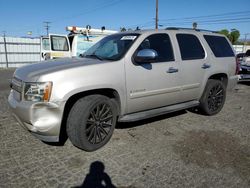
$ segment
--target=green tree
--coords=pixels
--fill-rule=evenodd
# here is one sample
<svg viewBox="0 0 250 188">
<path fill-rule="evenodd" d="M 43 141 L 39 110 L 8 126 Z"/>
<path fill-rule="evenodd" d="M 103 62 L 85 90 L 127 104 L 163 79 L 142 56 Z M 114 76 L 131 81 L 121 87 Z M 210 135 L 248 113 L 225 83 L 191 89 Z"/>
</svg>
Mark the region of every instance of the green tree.
<svg viewBox="0 0 250 188">
<path fill-rule="evenodd" d="M 236 29 L 232 29 L 231 31 L 229 40 L 233 43 L 231 44 L 236 44 L 240 36 L 240 32 Z"/>
<path fill-rule="evenodd" d="M 230 32 L 226 29 L 222 29 L 224 30 L 219 31 L 219 33 L 224 35 L 230 40 L 232 44 L 237 44 L 238 42 L 238 40 L 240 36 L 240 32 L 236 29 L 231 29 L 231 32 Z"/>
<path fill-rule="evenodd" d="M 229 31 L 226 29 L 222 29 L 224 30 L 219 31 L 219 33 L 224 35 L 228 37 L 229 35 Z"/>
<path fill-rule="evenodd" d="M 121 32 L 125 32 L 126 30 L 126 28 L 125 27 L 121 27 L 120 30 Z"/>
</svg>

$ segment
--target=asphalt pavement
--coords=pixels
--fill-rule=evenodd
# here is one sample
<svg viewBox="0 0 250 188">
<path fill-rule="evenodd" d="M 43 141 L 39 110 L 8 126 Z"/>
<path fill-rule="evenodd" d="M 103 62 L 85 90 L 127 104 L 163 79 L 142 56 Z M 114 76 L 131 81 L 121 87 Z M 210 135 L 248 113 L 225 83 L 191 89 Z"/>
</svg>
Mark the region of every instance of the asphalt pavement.
<svg viewBox="0 0 250 188">
<path fill-rule="evenodd" d="M 42 142 L 34 137 L 20 126 L 12 116 L 7 105 L 7 99 L 9 92 L 8 80 L 13 73 L 14 69 L 0 69 L 0 187 L 91 187 L 95 186 L 104 187 L 132 188 L 195 187 L 250 187 L 250 83 L 238 84 L 234 91 L 228 93 L 225 105 L 222 111 L 214 116 L 205 116 L 189 111 L 182 111 L 138 122 L 118 124 L 110 141 L 106 146 L 94 152 L 85 152 L 73 146 L 68 139 L 63 146 L 53 146 Z"/>
</svg>

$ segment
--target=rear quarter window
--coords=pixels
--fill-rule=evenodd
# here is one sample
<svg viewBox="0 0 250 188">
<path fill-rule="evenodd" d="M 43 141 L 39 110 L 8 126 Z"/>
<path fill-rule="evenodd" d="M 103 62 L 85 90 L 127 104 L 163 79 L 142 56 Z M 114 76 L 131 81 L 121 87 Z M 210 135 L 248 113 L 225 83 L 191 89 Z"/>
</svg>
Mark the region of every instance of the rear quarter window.
<svg viewBox="0 0 250 188">
<path fill-rule="evenodd" d="M 222 36 L 218 36 L 204 35 L 204 37 L 206 41 L 211 49 L 215 56 L 216 57 L 233 57 L 235 56 L 233 51 L 230 45 L 226 39 L 226 38 Z"/>
</svg>

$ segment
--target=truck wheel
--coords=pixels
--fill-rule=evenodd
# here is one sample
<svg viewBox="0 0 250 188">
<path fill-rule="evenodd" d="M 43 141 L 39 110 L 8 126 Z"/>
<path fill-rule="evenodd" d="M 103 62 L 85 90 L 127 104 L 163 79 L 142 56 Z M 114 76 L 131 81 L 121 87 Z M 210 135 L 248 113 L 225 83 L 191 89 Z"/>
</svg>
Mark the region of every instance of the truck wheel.
<svg viewBox="0 0 250 188">
<path fill-rule="evenodd" d="M 67 125 L 66 128 L 68 136 L 71 142 L 76 146 L 86 151 L 93 151 L 98 149 L 103 146 L 109 141 L 111 137 L 116 124 L 118 112 L 117 111 L 117 105 L 116 101 L 109 98 L 105 96 L 99 95 L 90 95 L 92 96 L 87 96 L 80 99 L 75 103 L 70 111 L 67 121 Z"/>
<path fill-rule="evenodd" d="M 202 112 L 206 115 L 214 115 L 221 111 L 222 108 L 224 104 L 226 97 L 226 88 L 222 81 L 219 80 L 209 79 L 206 86 L 202 96 L 200 100 L 200 106 L 199 106 Z"/>
</svg>

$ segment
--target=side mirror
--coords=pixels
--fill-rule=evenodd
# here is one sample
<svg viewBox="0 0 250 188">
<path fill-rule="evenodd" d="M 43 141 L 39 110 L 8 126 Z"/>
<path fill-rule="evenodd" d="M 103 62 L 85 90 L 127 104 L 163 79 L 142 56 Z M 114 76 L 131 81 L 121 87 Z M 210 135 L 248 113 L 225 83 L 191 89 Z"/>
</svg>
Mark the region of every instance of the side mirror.
<svg viewBox="0 0 250 188">
<path fill-rule="evenodd" d="M 155 50 L 151 49 L 145 49 L 141 50 L 137 53 L 135 57 L 135 61 L 138 63 L 150 63 L 155 61 L 158 56 L 158 54 Z"/>
</svg>

